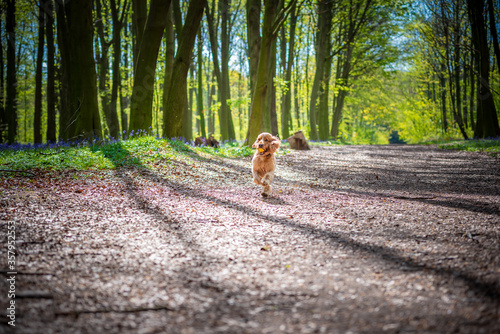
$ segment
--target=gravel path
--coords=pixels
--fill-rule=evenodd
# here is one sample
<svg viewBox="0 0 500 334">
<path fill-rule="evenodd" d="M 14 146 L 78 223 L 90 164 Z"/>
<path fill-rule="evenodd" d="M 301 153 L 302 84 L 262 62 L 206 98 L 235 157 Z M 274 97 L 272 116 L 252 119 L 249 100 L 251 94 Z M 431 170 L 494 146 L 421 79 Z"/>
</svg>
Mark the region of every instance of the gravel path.
<svg viewBox="0 0 500 334">
<path fill-rule="evenodd" d="M 157 171 L 135 169 L 95 172 L 43 172 L 37 179 L 19 178 L 0 179 L 1 243 L 6 250 L 8 221 L 16 227 L 16 333 L 442 333 L 500 333 L 500 161 L 482 154 L 448 151 L 422 146 L 344 146 L 339 147 L 317 147 L 307 152 L 296 152 L 280 157 L 271 197 L 264 199 L 251 179 L 250 158 L 234 159 L 195 157 L 180 158 L 168 164 L 158 162 Z M 8 306 L 7 281 L 2 279 L 0 300 L 3 311 Z M 7 277 L 7 256 L 2 251 L 0 270 Z M 12 330 L 3 314 L 0 324 L 0 333 Z"/>
</svg>

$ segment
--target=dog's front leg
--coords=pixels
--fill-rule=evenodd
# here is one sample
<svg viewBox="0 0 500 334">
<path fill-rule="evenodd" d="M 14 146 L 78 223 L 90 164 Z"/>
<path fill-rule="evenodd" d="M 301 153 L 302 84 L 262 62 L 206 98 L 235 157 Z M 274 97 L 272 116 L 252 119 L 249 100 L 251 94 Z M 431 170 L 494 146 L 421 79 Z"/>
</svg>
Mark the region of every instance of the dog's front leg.
<svg viewBox="0 0 500 334">
<path fill-rule="evenodd" d="M 262 179 L 259 174 L 255 171 L 253 171 L 253 175 L 254 181 L 255 184 L 260 185 L 262 184 Z"/>
<path fill-rule="evenodd" d="M 260 194 L 265 197 L 266 197 L 270 195 L 271 191 L 271 187 L 270 185 L 273 179 L 274 175 L 273 173 L 269 173 L 265 174 L 261 181 L 261 183 L 263 186 L 263 192 Z"/>
</svg>

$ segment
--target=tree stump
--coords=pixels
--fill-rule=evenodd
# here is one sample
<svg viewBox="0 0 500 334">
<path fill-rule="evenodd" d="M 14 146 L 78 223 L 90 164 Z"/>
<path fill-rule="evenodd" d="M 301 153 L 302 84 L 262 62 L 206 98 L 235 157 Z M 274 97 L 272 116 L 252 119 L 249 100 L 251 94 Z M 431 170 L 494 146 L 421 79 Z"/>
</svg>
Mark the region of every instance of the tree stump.
<svg viewBox="0 0 500 334">
<path fill-rule="evenodd" d="M 214 135 L 209 135 L 209 137 L 208 138 L 200 137 L 195 138 L 194 145 L 196 146 L 200 146 L 204 145 L 216 148 L 220 147 L 219 146 L 219 142 L 212 136 Z"/>
<path fill-rule="evenodd" d="M 299 150 L 309 150 L 310 148 L 304 135 L 301 130 L 297 132 L 293 135 L 286 139 L 292 149 Z"/>
</svg>

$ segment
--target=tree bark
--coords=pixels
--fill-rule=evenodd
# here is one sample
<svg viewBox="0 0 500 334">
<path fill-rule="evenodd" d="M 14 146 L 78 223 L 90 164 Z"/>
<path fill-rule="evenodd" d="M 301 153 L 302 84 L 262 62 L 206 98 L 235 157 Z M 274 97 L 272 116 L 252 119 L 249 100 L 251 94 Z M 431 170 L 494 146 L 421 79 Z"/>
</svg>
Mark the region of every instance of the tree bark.
<svg viewBox="0 0 500 334">
<path fill-rule="evenodd" d="M 110 137 L 114 138 L 118 138 L 119 134 L 119 122 L 116 110 L 116 96 L 115 94 L 114 106 L 112 109 L 112 95 L 110 90 L 109 73 L 109 49 L 112 43 L 113 44 L 115 53 L 116 42 L 120 42 L 120 26 L 115 26 L 115 22 L 113 12 L 116 12 L 116 8 L 114 3 L 111 4 L 111 8 L 115 7 L 115 10 L 112 9 L 113 31 L 113 38 L 110 42 L 106 40 L 107 35 L 104 30 L 103 16 L 102 13 L 107 14 L 107 10 L 103 10 L 101 3 L 102 0 L 96 0 L 97 18 L 96 26 L 101 46 L 101 54 L 99 60 L 99 91 L 101 99 L 101 104 L 104 114 Z M 116 78 L 119 78 L 119 65 L 115 66 L 116 56 L 114 56 L 113 69 L 113 81 L 115 82 Z M 116 86 L 114 82 L 112 86 Z"/>
<path fill-rule="evenodd" d="M 39 0 L 38 21 L 38 37 L 37 58 L 36 62 L 35 85 L 34 119 L 34 143 L 42 144 L 42 132 L 41 128 L 42 108 L 42 70 L 44 53 L 45 31 L 45 14 L 44 10 L 45 6 L 45 0 Z"/>
<path fill-rule="evenodd" d="M 173 11 L 172 4 L 168 10 L 167 15 L 167 19 L 165 31 L 165 42 L 166 46 L 165 53 L 165 69 L 164 73 L 163 96 L 163 111 L 164 115 L 169 106 L 167 105 L 168 93 L 170 89 L 170 85 L 172 80 L 172 76 L 173 68 L 175 53 L 175 39 L 174 30 Z"/>
<path fill-rule="evenodd" d="M 55 76 L 56 76 L 54 63 L 55 59 L 54 24 L 54 19 L 53 0 L 48 0 L 46 3 L 46 18 L 47 54 L 47 98 L 47 133 L 46 131 L 47 142 L 51 142 L 53 143 L 57 141 L 56 132 L 56 111 L 55 107 L 56 103 L 55 86 Z"/>
<path fill-rule="evenodd" d="M 148 14 L 147 7 L 147 1 L 139 0 L 132 0 L 132 21 L 133 43 L 133 59 L 134 73 L 139 53 L 140 47 L 144 33 L 145 28 Z"/>
<path fill-rule="evenodd" d="M 3 43 L 0 43 L 0 143 L 4 143 L 6 139 L 7 121 L 7 116 L 5 112 L 5 98 L 4 91 L 5 87 L 4 76 L 4 54 Z M 3 23 L 2 19 L 4 11 L 4 7 L 0 5 L 0 31 L 3 31 L 2 23 Z"/>
<path fill-rule="evenodd" d="M 202 137 L 207 138 L 205 124 L 205 116 L 203 108 L 203 79 L 202 81 L 203 75 L 203 45 L 202 32 L 201 27 L 198 36 L 198 46 L 197 55 L 198 59 L 197 70 L 197 87 L 198 91 L 197 96 L 197 110 L 199 118 L 200 131 Z"/>
<path fill-rule="evenodd" d="M 259 58 L 259 52 L 261 43 L 260 24 L 261 0 L 248 0 L 246 4 L 247 26 L 248 55 L 249 62 L 250 80 L 250 95 L 253 98 L 256 79 L 257 74 L 257 70 Z"/>
<path fill-rule="evenodd" d="M 174 69 L 172 75 L 172 80 L 167 101 L 168 108 L 164 112 L 163 134 L 167 137 L 180 137 L 182 134 L 182 118 L 186 100 L 187 75 L 189 70 L 194 44 L 206 4 L 206 0 L 190 1 L 185 21 L 190 23 L 183 27 L 180 41 L 174 63 Z"/>
<path fill-rule="evenodd" d="M 295 2 L 291 10 L 290 24 L 288 48 L 288 57 L 286 60 L 285 81 L 287 84 L 287 89 L 284 95 L 282 106 L 281 121 L 281 133 L 283 138 L 287 138 L 291 135 L 289 131 L 291 123 L 291 112 L 292 90 L 292 69 L 294 57 L 295 43 L 295 33 L 297 21 L 297 14 L 296 5 Z M 286 46 L 286 41 L 283 37 L 282 43 Z"/>
<path fill-rule="evenodd" d="M 16 140 L 17 132 L 17 87 L 16 64 L 16 44 L 15 25 L 16 27 L 15 15 L 16 9 L 15 4 L 15 0 L 5 0 L 6 12 L 6 24 L 7 46 L 7 51 L 6 96 L 5 112 L 7 116 L 7 125 L 8 127 L 7 140 L 9 144 L 13 144 Z"/>
<path fill-rule="evenodd" d="M 265 0 L 265 6 L 263 22 L 262 34 L 255 85 L 254 89 L 248 130 L 245 144 L 247 145 L 255 140 L 262 129 L 263 123 L 263 118 L 265 114 L 264 110 L 266 106 L 266 98 L 268 86 L 269 64 L 271 56 L 270 53 L 274 38 L 272 35 L 272 27 L 276 9 L 278 5 L 278 0 Z"/>
<path fill-rule="evenodd" d="M 321 87 L 324 77 L 324 73 L 327 57 L 330 57 L 330 51 L 328 47 L 330 44 L 328 40 L 330 36 L 330 32 L 332 27 L 332 19 L 333 1 L 330 0 L 318 2 L 318 18 L 316 38 L 316 68 L 310 98 L 309 114 L 310 130 L 310 140 L 319 140 L 317 125 L 317 111 L 318 99 Z"/>
<path fill-rule="evenodd" d="M 495 16 L 494 9 L 493 0 L 487 0 L 488 8 L 489 24 L 491 36 L 493 43 L 493 47 L 497 63 L 497 66 L 499 72 L 500 70 L 500 48 L 498 39 L 498 35 L 496 27 Z"/>
<path fill-rule="evenodd" d="M 158 54 L 166 23 L 167 15 L 166 15 L 170 5 L 170 0 L 165 1 L 161 0 L 152 0 L 145 28 L 140 46 L 134 73 L 134 81 L 131 99 L 130 112 L 130 122 L 129 131 L 148 130 L 152 125 L 152 109 L 154 90 L 155 74 Z"/>
<path fill-rule="evenodd" d="M 115 124 L 111 125 L 108 121 L 108 125 L 110 128 L 110 135 L 116 139 L 120 136 L 117 106 L 118 98 L 118 91 L 121 85 L 121 76 L 120 65 L 122 52 L 121 51 L 121 33 L 128 8 L 130 3 L 126 0 L 123 5 L 121 14 L 119 17 L 120 1 L 116 4 L 116 0 L 110 0 L 111 9 L 111 13 L 113 25 L 113 33 L 112 43 L 113 47 L 112 76 L 112 85 L 110 102 L 109 107 L 109 113 L 111 118 Z M 126 130 L 126 122 L 122 120 L 122 128 Z"/>
<path fill-rule="evenodd" d="M 478 71 L 477 115 L 476 126 L 474 133 L 475 138 L 484 138 L 500 136 L 500 129 L 495 106 L 489 83 L 490 67 L 489 63 L 490 57 L 487 38 L 486 28 L 483 15 L 484 7 L 484 3 L 481 1 L 483 5 L 479 6 L 472 0 L 468 0 L 467 3 L 472 34 L 472 39 L 479 66 Z"/>
<path fill-rule="evenodd" d="M 63 70 L 64 74 L 63 79 L 68 90 L 68 104 L 70 116 L 63 128 L 67 133 L 68 138 L 83 138 L 90 139 L 96 136 L 102 139 L 102 131 L 98 105 L 96 81 L 95 62 L 93 55 L 93 23 L 91 2 L 84 0 L 74 0 L 60 5 L 63 9 L 58 12 L 58 24 L 61 19 L 61 38 L 63 42 L 60 46 Z"/>
</svg>

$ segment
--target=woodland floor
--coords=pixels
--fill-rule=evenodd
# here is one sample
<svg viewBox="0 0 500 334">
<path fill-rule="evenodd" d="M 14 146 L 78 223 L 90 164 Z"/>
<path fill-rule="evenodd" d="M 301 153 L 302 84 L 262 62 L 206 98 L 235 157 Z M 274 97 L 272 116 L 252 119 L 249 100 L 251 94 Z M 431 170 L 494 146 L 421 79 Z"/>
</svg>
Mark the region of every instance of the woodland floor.
<svg viewBox="0 0 500 334">
<path fill-rule="evenodd" d="M 484 154 L 440 150 L 434 147 L 414 146 L 342 146 L 338 147 L 315 147 L 309 152 L 294 152 L 278 158 L 278 167 L 271 197 L 262 199 L 259 187 L 253 184 L 250 170 L 251 158 L 237 159 L 191 156 L 163 165 L 159 161 L 157 171 L 141 168 L 85 172 L 40 172 L 37 178 L 0 178 L 0 213 L 2 250 L 7 246 L 7 221 L 14 222 L 16 231 L 16 333 L 423 333 L 500 333 L 500 161 Z M 7 304 L 6 279 L 2 279 L 0 333 L 12 330 L 5 315 Z M 7 275 L 7 256 L 2 252 L 0 268 Z"/>
</svg>

